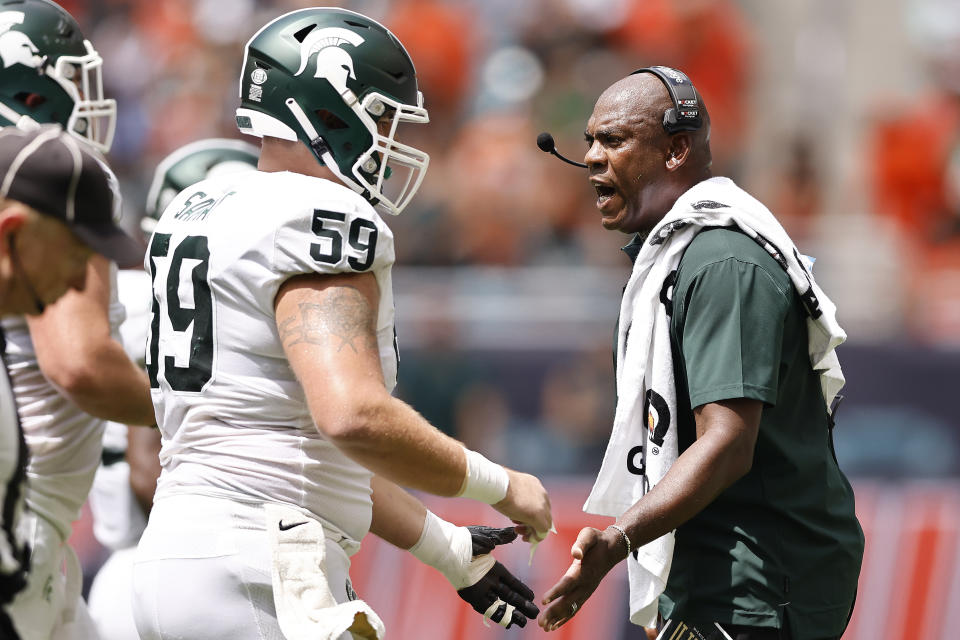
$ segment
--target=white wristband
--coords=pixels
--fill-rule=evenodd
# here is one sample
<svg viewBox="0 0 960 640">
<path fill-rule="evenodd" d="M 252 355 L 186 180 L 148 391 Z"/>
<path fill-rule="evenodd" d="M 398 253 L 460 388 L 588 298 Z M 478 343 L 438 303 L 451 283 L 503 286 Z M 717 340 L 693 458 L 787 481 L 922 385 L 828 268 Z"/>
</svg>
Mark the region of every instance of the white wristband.
<svg viewBox="0 0 960 640">
<path fill-rule="evenodd" d="M 472 540 L 469 530 L 465 527 L 460 527 L 442 519 L 427 509 L 422 535 L 416 544 L 408 550 L 419 560 L 440 571 L 453 586 L 457 590 L 473 585 L 488 572 L 495 562 L 492 556 L 486 554 L 473 559 L 472 554 Z"/>
<path fill-rule="evenodd" d="M 458 496 L 474 499 L 492 505 L 501 501 L 506 497 L 509 485 L 509 476 L 505 468 L 500 465 L 490 461 L 481 454 L 464 447 L 466 458 L 466 474 L 462 488 Z"/>
</svg>

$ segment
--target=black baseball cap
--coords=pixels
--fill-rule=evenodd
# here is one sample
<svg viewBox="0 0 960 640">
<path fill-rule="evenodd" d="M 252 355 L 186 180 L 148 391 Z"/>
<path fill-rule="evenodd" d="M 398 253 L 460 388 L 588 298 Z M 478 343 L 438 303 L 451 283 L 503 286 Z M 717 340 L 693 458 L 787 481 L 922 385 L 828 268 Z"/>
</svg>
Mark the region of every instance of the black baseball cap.
<svg viewBox="0 0 960 640">
<path fill-rule="evenodd" d="M 44 125 L 31 131 L 24 131 L 12 126 L 0 129 L 0 200 L 9 199 L 23 203 L 43 214 L 61 220 L 89 247 L 123 267 L 131 267 L 143 262 L 144 248 L 119 227 L 114 220 L 120 201 L 117 179 L 96 150 L 66 132 L 58 125 Z"/>
</svg>

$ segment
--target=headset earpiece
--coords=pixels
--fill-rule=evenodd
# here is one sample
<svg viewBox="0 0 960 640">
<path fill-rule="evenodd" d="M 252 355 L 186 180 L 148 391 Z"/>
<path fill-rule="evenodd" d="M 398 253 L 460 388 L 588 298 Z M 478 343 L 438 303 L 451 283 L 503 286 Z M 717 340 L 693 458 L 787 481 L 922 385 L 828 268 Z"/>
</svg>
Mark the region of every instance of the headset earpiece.
<svg viewBox="0 0 960 640">
<path fill-rule="evenodd" d="M 642 73 L 651 73 L 657 76 L 667 88 L 675 107 L 665 110 L 663 118 L 663 125 L 666 132 L 672 134 L 682 131 L 696 131 L 702 126 L 701 106 L 699 94 L 688 77 L 681 71 L 665 66 L 653 66 L 636 70 L 631 75 Z"/>
<path fill-rule="evenodd" d="M 663 124 L 665 130 L 669 132 L 676 126 L 677 122 L 677 112 L 675 108 L 671 108 L 664 111 Z"/>
</svg>

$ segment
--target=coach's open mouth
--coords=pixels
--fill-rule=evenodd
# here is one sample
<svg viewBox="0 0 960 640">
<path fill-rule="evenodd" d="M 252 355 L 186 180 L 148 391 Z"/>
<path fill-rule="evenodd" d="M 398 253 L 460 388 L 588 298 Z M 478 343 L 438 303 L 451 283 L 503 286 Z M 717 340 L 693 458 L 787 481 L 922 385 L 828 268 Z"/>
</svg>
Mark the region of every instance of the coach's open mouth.
<svg viewBox="0 0 960 640">
<path fill-rule="evenodd" d="M 617 192 L 615 188 L 607 184 L 593 183 L 597 194 L 596 206 L 602 210 L 607 203 L 615 196 Z"/>
</svg>

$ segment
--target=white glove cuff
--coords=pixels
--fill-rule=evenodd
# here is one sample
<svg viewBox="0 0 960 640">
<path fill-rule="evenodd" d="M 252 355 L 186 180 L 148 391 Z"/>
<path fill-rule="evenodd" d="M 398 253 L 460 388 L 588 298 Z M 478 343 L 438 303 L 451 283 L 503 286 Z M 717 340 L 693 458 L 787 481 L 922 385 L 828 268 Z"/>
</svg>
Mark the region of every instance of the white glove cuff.
<svg viewBox="0 0 960 640">
<path fill-rule="evenodd" d="M 492 505 L 501 501 L 506 497 L 509 485 L 509 476 L 505 468 L 500 465 L 490 461 L 481 454 L 465 447 L 466 461 L 466 474 L 463 486 L 458 496 L 474 499 Z"/>
<path fill-rule="evenodd" d="M 421 536 L 415 545 L 408 550 L 419 560 L 440 571 L 453 586 L 457 590 L 473 585 L 481 579 L 495 563 L 494 558 L 488 554 L 472 559 L 472 538 L 468 528 L 457 526 L 440 518 L 428 510 Z"/>
</svg>

